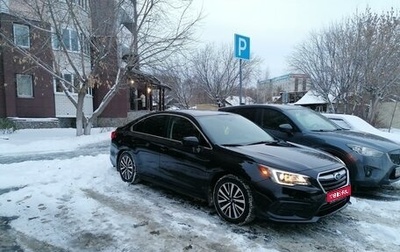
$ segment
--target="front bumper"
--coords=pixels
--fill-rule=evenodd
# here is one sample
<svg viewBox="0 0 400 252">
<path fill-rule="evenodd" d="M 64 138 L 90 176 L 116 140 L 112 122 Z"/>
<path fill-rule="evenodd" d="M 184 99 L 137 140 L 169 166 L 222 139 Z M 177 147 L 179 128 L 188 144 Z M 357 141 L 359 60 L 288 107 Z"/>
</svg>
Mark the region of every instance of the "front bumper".
<svg viewBox="0 0 400 252">
<path fill-rule="evenodd" d="M 270 210 L 265 212 L 260 212 L 260 216 L 262 216 L 267 219 L 278 222 L 301 223 L 310 223 L 318 221 L 322 217 L 333 214 L 347 206 L 350 201 L 350 197 L 331 203 L 324 203 L 321 205 L 317 204 L 313 204 L 302 202 L 277 202 L 271 206 Z"/>
<path fill-rule="evenodd" d="M 326 202 L 326 194 L 320 188 L 309 187 L 289 188 L 285 187 L 279 188 L 279 185 L 275 185 L 273 191 L 278 193 L 272 196 L 263 193 L 259 191 L 255 194 L 255 199 L 257 212 L 257 216 L 261 218 L 279 222 L 300 223 L 310 223 L 318 221 L 322 217 L 332 214 L 346 207 L 350 200 L 350 196 L 330 203 Z"/>
<path fill-rule="evenodd" d="M 350 172 L 350 176 L 352 185 L 364 187 L 378 187 L 382 185 L 387 185 L 400 180 L 400 162 L 398 157 L 400 156 L 400 151 L 395 151 L 395 152 L 383 155 L 380 157 L 369 157 L 363 156 L 356 154 L 350 154 L 348 159 L 352 161 L 348 167 Z"/>
</svg>

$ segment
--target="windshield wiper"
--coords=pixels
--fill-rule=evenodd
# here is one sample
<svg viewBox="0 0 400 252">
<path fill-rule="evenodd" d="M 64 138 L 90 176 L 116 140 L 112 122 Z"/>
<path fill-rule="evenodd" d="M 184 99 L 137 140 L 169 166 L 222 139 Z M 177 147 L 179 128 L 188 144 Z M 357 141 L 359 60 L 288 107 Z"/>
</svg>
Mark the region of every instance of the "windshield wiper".
<svg viewBox="0 0 400 252">
<path fill-rule="evenodd" d="M 221 144 L 222 146 L 229 147 L 234 147 L 243 146 L 243 144 Z"/>
<path fill-rule="evenodd" d="M 247 145 L 251 145 L 264 144 L 270 145 L 277 144 L 280 142 L 276 140 L 272 140 L 270 141 L 260 141 L 252 143 L 247 144 Z"/>
<path fill-rule="evenodd" d="M 320 129 L 318 130 L 310 130 L 313 132 L 331 132 L 336 131 L 336 129 L 334 130 Z"/>
</svg>

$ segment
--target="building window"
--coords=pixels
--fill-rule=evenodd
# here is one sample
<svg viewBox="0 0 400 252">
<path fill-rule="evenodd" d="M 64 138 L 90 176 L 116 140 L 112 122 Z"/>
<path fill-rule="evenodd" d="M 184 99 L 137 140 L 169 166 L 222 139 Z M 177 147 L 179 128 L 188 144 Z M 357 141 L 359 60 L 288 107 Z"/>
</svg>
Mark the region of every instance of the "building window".
<svg viewBox="0 0 400 252">
<path fill-rule="evenodd" d="M 76 4 L 83 8 L 83 9 L 87 10 L 89 5 L 88 0 L 69 0 L 72 4 Z"/>
<path fill-rule="evenodd" d="M 82 50 L 84 54 L 89 55 L 90 53 L 90 39 L 86 36 L 84 34 L 80 34 L 80 38 L 82 42 L 82 48 L 83 46 Z"/>
<path fill-rule="evenodd" d="M 62 75 L 64 76 L 63 77 L 66 82 L 66 87 L 67 87 L 69 92 L 74 93 L 78 93 L 80 88 L 80 84 L 79 80 L 76 75 L 67 73 Z M 64 92 L 62 87 L 61 84 L 60 80 L 58 80 L 54 79 L 55 91 L 57 93 L 62 93 Z M 92 88 L 88 88 L 86 93 L 89 95 L 92 95 Z"/>
<path fill-rule="evenodd" d="M 54 31 L 53 29 L 52 38 L 52 48 L 58 50 L 60 49 L 61 45 L 60 46 L 60 41 L 57 36 L 57 35 Z"/>
<path fill-rule="evenodd" d="M 68 51 L 74 51 L 76 52 L 79 51 L 79 44 L 78 33 L 75 31 L 70 30 L 68 29 L 64 29 L 63 32 L 62 36 L 63 42 Z"/>
<path fill-rule="evenodd" d="M 78 0 L 78 4 L 84 9 L 87 10 L 88 8 L 88 0 Z"/>
<path fill-rule="evenodd" d="M 66 50 L 74 52 L 78 52 L 82 51 L 89 56 L 90 50 L 89 40 L 82 34 L 79 35 L 78 32 L 68 29 L 63 29 L 62 32 L 62 37 L 61 35 L 62 42 L 65 46 Z M 57 50 L 61 49 L 61 42 L 58 38 L 57 34 L 53 33 L 52 36 L 52 45 L 53 49 Z M 82 41 L 82 49 L 80 43 Z"/>
<path fill-rule="evenodd" d="M 29 98 L 33 97 L 33 82 L 32 75 L 21 74 L 17 74 L 16 76 L 17 92 L 17 97 L 25 98 Z"/>
<path fill-rule="evenodd" d="M 75 75 L 67 73 L 69 74 L 63 74 L 63 78 L 65 81 L 66 82 L 65 85 L 69 92 L 74 93 L 78 93 L 79 83 L 79 82 L 76 77 L 75 79 L 74 76 Z M 62 87 L 61 80 L 54 79 L 55 91 L 57 93 L 63 93 L 64 91 Z"/>
<path fill-rule="evenodd" d="M 306 91 L 307 87 L 307 80 L 305 77 L 303 80 L 302 86 L 302 90 L 305 91 Z"/>
<path fill-rule="evenodd" d="M 66 81 L 67 82 L 67 86 L 68 90 L 72 93 L 78 93 L 79 91 L 80 85 L 78 80 L 76 76 L 72 74 L 64 74 L 63 77 Z"/>
<path fill-rule="evenodd" d="M 55 89 L 55 92 L 58 93 L 62 93 L 64 92 L 62 87 L 61 80 L 54 78 L 53 81 Z"/>
<path fill-rule="evenodd" d="M 30 31 L 29 26 L 25 25 L 18 24 L 14 24 L 13 27 L 14 39 L 14 43 L 18 46 L 28 48 L 30 47 Z"/>
</svg>

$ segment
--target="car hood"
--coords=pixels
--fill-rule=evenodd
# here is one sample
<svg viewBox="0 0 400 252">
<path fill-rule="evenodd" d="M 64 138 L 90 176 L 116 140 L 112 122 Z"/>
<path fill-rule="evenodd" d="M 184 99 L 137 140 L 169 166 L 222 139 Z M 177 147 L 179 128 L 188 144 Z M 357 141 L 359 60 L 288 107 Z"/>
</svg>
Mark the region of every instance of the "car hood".
<svg viewBox="0 0 400 252">
<path fill-rule="evenodd" d="M 312 170 L 317 174 L 319 172 L 344 166 L 338 159 L 324 152 L 316 150 L 311 148 L 294 145 L 281 146 L 278 144 L 274 145 L 266 144 L 259 144 L 255 145 L 251 145 L 232 147 L 223 147 L 240 154 L 245 155 L 257 162 L 274 168 L 292 172 L 302 172 Z"/>
<path fill-rule="evenodd" d="M 384 152 L 388 152 L 400 149 L 400 145 L 394 142 L 380 136 L 364 132 L 349 130 L 337 130 L 339 131 L 325 132 L 309 132 L 308 135 L 311 135 L 325 141 L 326 142 L 332 144 L 338 143 L 340 142 L 344 144 L 356 144 L 376 149 Z"/>
</svg>

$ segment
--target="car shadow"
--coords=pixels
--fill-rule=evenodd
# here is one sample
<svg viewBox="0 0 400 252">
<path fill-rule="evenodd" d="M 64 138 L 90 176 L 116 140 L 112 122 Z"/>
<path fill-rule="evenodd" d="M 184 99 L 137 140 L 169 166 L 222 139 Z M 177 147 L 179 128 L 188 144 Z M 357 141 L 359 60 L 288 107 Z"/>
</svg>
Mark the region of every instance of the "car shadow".
<svg viewBox="0 0 400 252">
<path fill-rule="evenodd" d="M 359 198 L 374 200 L 383 201 L 400 201 L 400 188 L 392 185 L 385 185 L 387 186 L 382 186 L 378 188 L 359 188 L 355 191 L 352 194 L 352 196 Z"/>
</svg>

